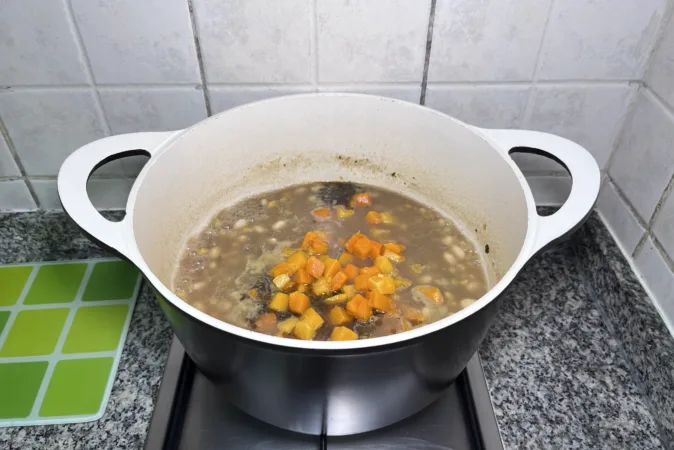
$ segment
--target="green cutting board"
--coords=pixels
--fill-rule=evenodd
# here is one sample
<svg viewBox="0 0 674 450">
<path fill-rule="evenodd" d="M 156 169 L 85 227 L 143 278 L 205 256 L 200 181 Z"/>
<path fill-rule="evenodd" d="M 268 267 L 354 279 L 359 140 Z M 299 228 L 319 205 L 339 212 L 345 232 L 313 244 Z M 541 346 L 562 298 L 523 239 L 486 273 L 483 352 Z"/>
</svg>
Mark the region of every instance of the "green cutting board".
<svg viewBox="0 0 674 450">
<path fill-rule="evenodd" d="M 0 427 L 82 422 L 97 420 L 103 415 L 112 388 L 127 332 L 140 287 L 141 277 L 134 267 L 118 259 L 95 260 L 0 266 Z"/>
</svg>

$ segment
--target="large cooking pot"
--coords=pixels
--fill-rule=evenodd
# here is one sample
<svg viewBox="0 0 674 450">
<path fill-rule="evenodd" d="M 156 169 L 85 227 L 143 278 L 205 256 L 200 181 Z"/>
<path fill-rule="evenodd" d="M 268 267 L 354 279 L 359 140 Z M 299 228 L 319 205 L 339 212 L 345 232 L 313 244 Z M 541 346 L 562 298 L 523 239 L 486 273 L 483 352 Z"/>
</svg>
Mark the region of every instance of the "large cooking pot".
<svg viewBox="0 0 674 450">
<path fill-rule="evenodd" d="M 532 131 L 490 130 L 474 127 L 422 106 L 388 98 L 349 94 L 310 94 L 276 98 L 231 109 L 181 131 L 127 134 L 103 138 L 77 150 L 65 160 L 58 177 L 58 191 L 65 211 L 87 234 L 135 264 L 156 290 L 158 301 L 185 350 L 201 371 L 221 388 L 225 399 L 249 414 L 274 425 L 303 433 L 341 435 L 363 432 L 394 423 L 418 411 L 437 399 L 462 371 L 484 337 L 506 289 L 532 255 L 580 225 L 592 209 L 600 186 L 600 172 L 592 156 L 579 145 L 557 136 Z M 488 266 L 491 289 L 473 305 L 440 321 L 401 334 L 364 340 L 341 342 L 313 342 L 274 337 L 239 328 L 202 313 L 173 294 L 170 281 L 186 237 L 196 232 L 219 209 L 244 197 L 298 183 L 343 180 L 387 187 L 427 203 L 462 222 L 482 246 L 489 245 Z M 103 163 L 141 149 L 151 157 L 134 184 L 127 203 L 126 217 L 119 223 L 108 222 L 93 208 L 85 189 L 90 172 Z M 562 162 L 574 180 L 568 201 L 551 217 L 538 216 L 528 183 L 509 155 L 512 149 L 538 151 Z"/>
</svg>

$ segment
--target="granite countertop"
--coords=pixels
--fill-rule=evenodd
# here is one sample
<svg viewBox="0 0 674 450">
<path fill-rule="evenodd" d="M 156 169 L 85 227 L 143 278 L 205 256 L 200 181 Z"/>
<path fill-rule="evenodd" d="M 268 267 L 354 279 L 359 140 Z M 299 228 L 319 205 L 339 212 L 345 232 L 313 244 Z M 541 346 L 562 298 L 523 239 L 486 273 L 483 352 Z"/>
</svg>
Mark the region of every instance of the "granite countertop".
<svg viewBox="0 0 674 450">
<path fill-rule="evenodd" d="M 663 393 L 670 391 L 674 350 L 671 338 L 626 263 L 598 217 L 594 214 L 585 226 L 570 240 L 534 258 L 522 272 L 508 292 L 499 316 L 481 347 L 480 353 L 505 449 L 536 448 L 618 448 L 643 449 L 666 448 L 671 432 L 667 421 L 660 420 L 659 408 L 672 408 L 671 393 L 663 400 Z M 134 313 L 108 406 L 103 417 L 95 422 L 65 425 L 9 428 L 0 429 L 0 449 L 139 449 L 143 447 L 172 337 L 170 328 L 157 305 L 151 290 L 144 285 Z M 37 212 L 33 213 L 0 214 L 0 264 L 110 256 L 91 243 L 60 213 Z M 630 305 L 640 305 L 630 323 L 650 327 L 647 342 L 641 342 L 642 334 L 621 328 L 615 308 L 626 309 L 621 300 L 630 299 Z M 651 348 L 645 354 L 641 344 Z M 655 371 L 659 376 L 644 376 Z"/>
</svg>

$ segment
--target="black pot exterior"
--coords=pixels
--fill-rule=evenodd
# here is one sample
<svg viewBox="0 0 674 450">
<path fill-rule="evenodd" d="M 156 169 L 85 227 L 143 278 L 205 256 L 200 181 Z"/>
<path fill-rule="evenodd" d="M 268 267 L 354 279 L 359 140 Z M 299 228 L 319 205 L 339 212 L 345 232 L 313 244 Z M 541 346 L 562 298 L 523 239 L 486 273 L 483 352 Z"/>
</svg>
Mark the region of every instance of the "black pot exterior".
<svg viewBox="0 0 674 450">
<path fill-rule="evenodd" d="M 278 427 L 307 434 L 347 435 L 370 431 L 399 421 L 419 411 L 437 399 L 460 373 L 477 350 L 497 312 L 501 297 L 495 299 L 483 308 L 462 320 L 436 332 L 414 339 L 387 346 L 344 351 L 306 350 L 271 345 L 240 337 L 212 327 L 186 314 L 158 294 L 157 298 L 186 352 L 204 374 L 222 389 L 223 399 L 229 401 L 248 414 Z"/>
</svg>

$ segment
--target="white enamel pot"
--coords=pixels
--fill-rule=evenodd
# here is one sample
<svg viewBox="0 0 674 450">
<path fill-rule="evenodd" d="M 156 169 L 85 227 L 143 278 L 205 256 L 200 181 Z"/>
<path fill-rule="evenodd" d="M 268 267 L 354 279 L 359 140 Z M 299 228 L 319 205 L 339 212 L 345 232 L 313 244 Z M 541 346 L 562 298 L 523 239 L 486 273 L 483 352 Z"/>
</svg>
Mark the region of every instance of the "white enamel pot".
<svg viewBox="0 0 674 450">
<path fill-rule="evenodd" d="M 65 211 L 88 235 L 136 265 L 156 291 L 159 302 L 181 343 L 198 368 L 221 388 L 223 398 L 255 417 L 278 426 L 303 433 L 341 435 L 363 432 L 394 423 L 420 410 L 438 397 L 463 369 L 486 333 L 506 289 L 528 260 L 541 249 L 578 227 L 590 213 L 600 188 L 600 173 L 594 158 L 581 146 L 557 136 L 533 131 L 483 129 L 471 126 L 436 111 L 400 100 L 353 94 L 311 94 L 276 98 L 228 110 L 181 131 L 118 135 L 95 141 L 75 151 L 64 163 L 58 176 L 58 191 Z M 320 342 L 293 340 L 260 334 L 222 322 L 197 310 L 173 294 L 170 279 L 186 238 L 204 225 L 212 213 L 244 197 L 295 183 L 342 180 L 381 186 L 414 197 L 457 219 L 482 246 L 489 245 L 488 268 L 492 288 L 477 302 L 450 317 L 412 331 L 381 338 L 344 342 Z M 141 150 L 151 156 L 133 186 L 126 207 L 126 217 L 119 223 L 108 222 L 94 209 L 86 193 L 87 178 L 103 162 Z M 570 172 L 573 184 L 567 201 L 553 216 L 538 216 L 529 185 L 509 156 L 512 149 L 527 149 L 559 160 Z"/>
</svg>

